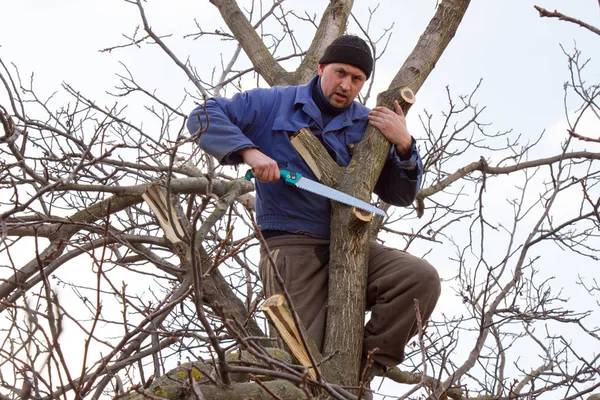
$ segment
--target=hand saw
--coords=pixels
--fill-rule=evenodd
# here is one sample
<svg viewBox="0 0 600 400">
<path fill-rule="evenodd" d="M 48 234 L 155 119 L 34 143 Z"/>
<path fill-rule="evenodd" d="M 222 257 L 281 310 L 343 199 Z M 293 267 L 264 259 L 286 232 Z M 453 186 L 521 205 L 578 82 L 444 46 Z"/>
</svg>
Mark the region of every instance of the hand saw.
<svg viewBox="0 0 600 400">
<path fill-rule="evenodd" d="M 311 180 L 301 175 L 300 173 L 281 169 L 279 174 L 285 183 L 330 199 L 339 202 L 373 213 L 386 217 L 386 213 L 382 210 L 368 203 L 340 191 L 336 190 L 317 182 Z M 254 175 L 251 170 L 248 170 L 244 179 L 251 180 Z"/>
</svg>

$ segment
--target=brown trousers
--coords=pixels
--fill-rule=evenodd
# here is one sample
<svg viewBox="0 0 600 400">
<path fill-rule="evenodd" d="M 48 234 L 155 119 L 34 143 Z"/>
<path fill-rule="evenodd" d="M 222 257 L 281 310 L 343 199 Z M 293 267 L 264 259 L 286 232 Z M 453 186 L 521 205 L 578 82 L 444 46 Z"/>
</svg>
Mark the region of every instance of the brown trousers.
<svg viewBox="0 0 600 400">
<path fill-rule="evenodd" d="M 404 358 L 404 349 L 410 338 L 418 333 L 418 327 L 414 299 L 418 299 L 420 312 L 423 322 L 430 316 L 439 297 L 441 288 L 438 273 L 427 261 L 404 252 L 371 241 L 369 251 L 369 258 L 366 300 L 366 308 L 371 311 L 371 317 L 365 327 L 363 355 L 375 348 L 379 349 L 373 359 L 381 365 L 392 367 L 402 362 Z M 267 244 L 278 271 L 282 277 L 286 288 L 290 295 L 295 309 L 308 333 L 322 352 L 323 348 L 327 313 L 329 240 L 312 238 L 304 235 L 294 235 L 290 234 L 267 239 Z M 261 249 L 259 272 L 267 296 L 282 292 L 267 256 L 265 249 Z"/>
</svg>

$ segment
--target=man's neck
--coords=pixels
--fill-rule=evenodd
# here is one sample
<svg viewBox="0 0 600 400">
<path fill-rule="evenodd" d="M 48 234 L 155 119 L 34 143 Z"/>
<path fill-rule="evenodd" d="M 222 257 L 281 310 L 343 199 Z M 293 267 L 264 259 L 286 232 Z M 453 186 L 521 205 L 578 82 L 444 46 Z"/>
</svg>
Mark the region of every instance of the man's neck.
<svg viewBox="0 0 600 400">
<path fill-rule="evenodd" d="M 311 95 L 315 103 L 321 112 L 323 116 L 324 121 L 324 125 L 336 116 L 340 114 L 346 110 L 349 106 L 342 108 L 337 108 L 331 105 L 323 93 L 321 86 L 321 80 L 320 76 L 316 81 L 311 91 Z"/>
</svg>

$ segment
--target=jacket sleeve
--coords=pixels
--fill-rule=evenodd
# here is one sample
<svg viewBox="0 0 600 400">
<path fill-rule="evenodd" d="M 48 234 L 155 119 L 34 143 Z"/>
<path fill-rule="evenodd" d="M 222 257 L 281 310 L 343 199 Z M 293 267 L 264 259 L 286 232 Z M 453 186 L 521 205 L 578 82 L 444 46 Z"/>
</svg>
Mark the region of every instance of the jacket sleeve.
<svg viewBox="0 0 600 400">
<path fill-rule="evenodd" d="M 417 195 L 421 185 L 423 169 L 422 160 L 416 147 L 415 139 L 413 138 L 410 150 L 410 158 L 406 160 L 401 160 L 394 146 L 392 146 L 390 153 L 374 189 L 374 192 L 386 203 L 397 206 L 409 206 L 413 202 Z"/>
<path fill-rule="evenodd" d="M 257 89 L 234 95 L 231 99 L 219 98 L 212 98 L 206 101 L 206 107 L 200 106 L 192 111 L 187 122 L 187 127 L 191 134 L 196 136 L 196 140 L 202 149 L 216 158 L 222 165 L 233 165 L 241 163 L 243 159 L 236 153 L 240 150 L 247 148 L 257 148 L 248 135 L 254 126 L 260 124 L 259 117 L 260 110 L 267 110 L 271 108 L 263 102 L 265 102 L 263 90 Z"/>
</svg>

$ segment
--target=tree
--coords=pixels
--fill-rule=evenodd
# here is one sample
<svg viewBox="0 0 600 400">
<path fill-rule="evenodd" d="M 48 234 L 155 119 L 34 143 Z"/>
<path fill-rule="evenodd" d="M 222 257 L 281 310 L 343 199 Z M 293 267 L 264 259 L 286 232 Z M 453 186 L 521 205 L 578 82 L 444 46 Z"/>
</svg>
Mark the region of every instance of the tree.
<svg viewBox="0 0 600 400">
<path fill-rule="evenodd" d="M 262 300 L 253 266 L 258 235 L 252 221 L 252 183 L 230 177 L 233 172 L 216 166 L 211 158 L 199 152 L 183 129 L 187 108 L 171 104 L 139 84 L 126 67 L 115 96 L 123 99 L 106 107 L 66 84 L 62 88 L 72 99 L 56 110 L 50 99 L 38 98 L 34 87 L 3 61 L 2 83 L 10 101 L 2 105 L 2 187 L 7 199 L 2 210 L 2 255 L 6 261 L 0 286 L 0 309 L 7 321 L 3 346 L 2 386 L 11 391 L 11 398 L 99 397 L 103 394 L 181 398 L 301 398 L 324 392 L 336 399 L 354 398 L 363 378 L 358 368 L 362 341 L 365 243 L 368 234 L 405 241 L 406 249 L 420 241 L 454 245 L 457 271 L 450 284 L 464 302 L 461 312 L 423 325 L 407 362 L 408 370 L 391 370 L 386 377 L 411 386 L 398 386 L 406 395 L 436 398 L 524 398 L 558 390 L 567 399 L 597 392 L 600 363 L 598 354 L 581 354 L 570 337 L 598 345 L 598 327 L 589 326 L 589 312 L 579 313 L 560 308 L 564 296 L 555 292 L 549 280 L 537 278 L 538 249 L 553 245 L 596 261 L 600 250 L 594 240 L 599 235 L 598 152 L 570 150 L 580 139 L 596 140 L 578 127 L 588 113 L 597 114 L 598 86 L 586 84 L 585 65 L 577 51 L 568 57 L 572 74 L 565 94 L 578 97 L 580 104 L 560 154 L 533 156 L 541 140 L 526 144 L 509 132 L 490 133 L 474 100 L 478 90 L 457 99 L 449 92 L 444 126 L 436 128 L 429 113 L 422 118 L 427 138 L 421 140 L 427 179 L 413 210 L 400 211 L 402 220 L 414 220 L 412 232 L 399 232 L 391 219 L 362 222 L 346 207 L 333 205 L 329 318 L 322 378 L 312 380 L 305 369 L 293 366 L 279 350 L 266 350 L 265 323 L 257 309 Z M 212 0 L 230 31 L 206 32 L 201 25 L 192 37 L 202 40 L 215 34 L 236 42 L 236 49 L 218 78 L 201 76 L 167 45 L 167 38 L 152 28 L 142 1 L 128 1 L 140 12 L 143 34 L 136 32 L 125 45 L 108 48 L 107 52 L 140 45 L 157 44 L 193 84 L 197 94 L 189 94 L 201 104 L 206 96 L 239 89 L 253 73 L 270 85 L 303 83 L 312 76 L 323 48 L 346 29 L 354 2 L 346 0 L 330 1 L 320 17 L 299 14 L 276 1 L 266 12 L 253 2 L 247 11 L 231 0 Z M 420 40 L 376 103 L 389 106 L 405 87 L 417 92 L 453 37 L 470 3 L 465 0 L 441 1 Z M 337 167 L 324 156 L 315 157 L 325 182 L 364 200 L 368 199 L 390 145 L 371 127 L 354 154 L 355 172 Z M 509 221 L 487 213 L 488 191 L 505 174 L 520 183 L 505 197 L 514 211 Z M 58 339 L 75 327 L 86 337 L 78 365 L 68 361 L 67 344 Z M 538 346 L 542 355 L 537 365 L 520 361 L 511 370 L 506 353 L 523 345 Z M 151 125 L 136 123 L 124 104 L 143 95 L 147 114 L 160 123 Z M 369 22 L 354 20 L 379 56 L 385 50 L 388 30 L 377 40 Z M 289 26 L 303 21 L 315 29 L 308 48 Z M 94 285 L 64 275 L 83 265 L 92 266 Z M 78 295 L 88 315 L 60 298 L 68 286 Z M 581 288 L 594 297 L 600 289 L 596 281 L 581 278 Z M 131 288 L 139 280 L 150 281 L 148 294 Z M 281 64 L 290 59 L 300 60 L 295 71 L 289 73 Z M 238 71 L 242 49 L 253 67 Z M 470 355 L 462 362 L 449 357 L 456 348 Z M 176 358 L 194 360 L 166 373 Z M 34 248 L 33 257 L 21 263 L 23 248 Z M 453 229 L 465 229 L 467 241 L 452 236 Z M 572 337 L 559 334 L 566 325 L 578 331 Z M 488 247 L 495 241 L 507 243 L 502 252 Z M 570 211 L 556 210 L 566 196 Z M 406 113 L 412 104 L 399 97 Z"/>
</svg>

